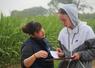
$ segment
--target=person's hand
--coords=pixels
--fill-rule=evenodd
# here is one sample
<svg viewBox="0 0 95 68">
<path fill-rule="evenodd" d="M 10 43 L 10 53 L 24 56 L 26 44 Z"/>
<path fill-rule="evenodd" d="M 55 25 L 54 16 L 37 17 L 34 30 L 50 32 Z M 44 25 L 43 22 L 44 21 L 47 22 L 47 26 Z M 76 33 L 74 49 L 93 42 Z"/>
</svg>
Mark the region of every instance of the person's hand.
<svg viewBox="0 0 95 68">
<path fill-rule="evenodd" d="M 80 58 L 80 54 L 79 53 L 75 53 L 71 56 L 72 58 L 72 60 L 79 60 Z"/>
<path fill-rule="evenodd" d="M 46 51 L 42 50 L 40 51 L 38 51 L 38 52 L 34 54 L 36 58 L 47 58 L 48 57 L 48 53 Z"/>
<path fill-rule="evenodd" d="M 63 50 L 62 52 L 61 48 L 57 48 L 56 51 L 58 52 L 58 56 L 61 58 L 64 57 Z"/>
</svg>

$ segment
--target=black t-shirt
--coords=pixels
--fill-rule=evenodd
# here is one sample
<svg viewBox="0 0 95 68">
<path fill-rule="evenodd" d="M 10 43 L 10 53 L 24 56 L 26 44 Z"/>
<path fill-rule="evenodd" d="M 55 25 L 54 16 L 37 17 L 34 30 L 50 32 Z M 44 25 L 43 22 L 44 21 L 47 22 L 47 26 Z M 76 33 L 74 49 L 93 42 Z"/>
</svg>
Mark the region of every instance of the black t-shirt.
<svg viewBox="0 0 95 68">
<path fill-rule="evenodd" d="M 45 38 L 43 39 L 38 40 L 40 39 L 30 38 L 25 42 L 24 43 L 22 46 L 21 51 L 21 67 L 24 68 L 25 68 L 24 64 L 23 63 L 24 59 L 28 58 L 29 57 L 35 53 L 41 50 L 44 50 L 48 52 L 49 53 L 47 58 L 43 59 L 36 59 L 36 61 L 32 64 L 30 68 L 54 68 L 54 64 L 53 61 L 46 61 L 46 59 L 51 59 L 52 57 L 49 51 L 50 51 L 50 46 L 49 48 L 50 45 L 46 39 Z"/>
</svg>

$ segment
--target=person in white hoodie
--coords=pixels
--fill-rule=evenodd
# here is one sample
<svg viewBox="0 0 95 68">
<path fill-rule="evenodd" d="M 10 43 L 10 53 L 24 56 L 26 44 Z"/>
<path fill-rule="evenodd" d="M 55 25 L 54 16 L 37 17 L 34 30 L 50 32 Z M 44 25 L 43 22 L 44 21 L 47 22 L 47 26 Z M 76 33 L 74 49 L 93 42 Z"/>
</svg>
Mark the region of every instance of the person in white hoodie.
<svg viewBox="0 0 95 68">
<path fill-rule="evenodd" d="M 92 68 L 92 64 L 91 63 L 92 61 L 95 57 L 95 35 L 91 27 L 79 20 L 78 15 L 78 10 L 76 6 L 77 5 L 71 4 L 65 4 L 65 5 L 60 7 L 58 11 L 58 15 L 64 26 L 64 27 L 60 32 L 58 38 L 58 40 L 60 44 L 60 48 L 57 48 L 58 53 L 59 57 L 64 58 L 68 58 L 70 59 L 63 60 L 60 62 L 59 67 L 60 68 Z"/>
</svg>

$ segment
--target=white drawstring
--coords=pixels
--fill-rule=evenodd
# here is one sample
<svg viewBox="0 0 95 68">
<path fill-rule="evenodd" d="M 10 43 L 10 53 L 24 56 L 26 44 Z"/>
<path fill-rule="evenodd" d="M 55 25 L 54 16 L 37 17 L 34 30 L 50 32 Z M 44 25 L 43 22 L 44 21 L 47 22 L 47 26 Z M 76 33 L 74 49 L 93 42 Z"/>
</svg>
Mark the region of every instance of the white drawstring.
<svg viewBox="0 0 95 68">
<path fill-rule="evenodd" d="M 83 68 L 86 68 L 80 60 L 79 61 L 79 62 Z M 69 68 L 70 64 L 72 60 L 70 60 L 67 66 L 67 68 Z"/>
<path fill-rule="evenodd" d="M 83 68 L 86 68 L 80 60 L 79 61 L 80 63 Z"/>
<path fill-rule="evenodd" d="M 79 62 L 83 68 L 86 68 L 80 60 L 79 61 Z M 67 68 L 69 68 L 70 64 L 72 60 L 70 60 L 67 66 Z"/>
<path fill-rule="evenodd" d="M 68 68 L 69 68 L 70 64 L 72 60 L 70 59 L 68 64 L 67 67 Z"/>
</svg>

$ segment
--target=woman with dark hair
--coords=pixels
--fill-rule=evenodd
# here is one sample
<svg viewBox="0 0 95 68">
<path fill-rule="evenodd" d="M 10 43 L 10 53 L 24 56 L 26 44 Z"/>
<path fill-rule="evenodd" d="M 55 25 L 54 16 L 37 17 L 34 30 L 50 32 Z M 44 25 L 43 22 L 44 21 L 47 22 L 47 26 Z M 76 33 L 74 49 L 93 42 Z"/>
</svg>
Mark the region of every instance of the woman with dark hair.
<svg viewBox="0 0 95 68">
<path fill-rule="evenodd" d="M 40 23 L 36 22 L 32 22 L 34 21 L 27 23 L 26 25 L 22 27 L 22 31 L 30 36 L 30 38 L 23 43 L 21 50 L 21 64 L 22 68 L 54 68 L 53 61 L 46 61 L 46 59 L 51 59 L 52 57 L 50 53 L 50 45 L 45 37 L 45 33 L 43 28 Z"/>
</svg>

